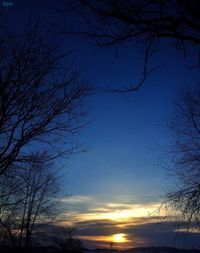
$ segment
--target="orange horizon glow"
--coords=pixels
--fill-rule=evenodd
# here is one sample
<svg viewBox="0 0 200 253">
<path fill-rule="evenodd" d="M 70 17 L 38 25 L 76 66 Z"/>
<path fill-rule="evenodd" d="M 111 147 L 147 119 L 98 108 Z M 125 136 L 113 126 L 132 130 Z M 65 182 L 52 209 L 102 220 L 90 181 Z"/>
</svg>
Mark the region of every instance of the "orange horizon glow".
<svg viewBox="0 0 200 253">
<path fill-rule="evenodd" d="M 115 233 L 117 234 L 113 234 L 105 236 L 104 235 L 98 236 L 79 236 L 79 240 L 80 239 L 91 241 L 100 242 L 101 244 L 102 245 L 110 247 L 111 242 L 115 248 L 128 248 L 130 243 L 131 243 L 132 246 L 131 240 L 128 239 L 128 235 L 124 233 Z"/>
<path fill-rule="evenodd" d="M 69 202 L 73 204 L 79 204 L 83 202 L 86 205 L 88 201 L 88 209 L 83 211 L 74 211 L 77 209 L 74 209 L 65 213 L 61 224 L 65 226 L 85 227 L 84 226 L 85 223 L 92 224 L 99 224 L 103 223 L 105 228 L 108 221 L 108 226 L 114 228 L 111 230 L 115 233 L 109 234 L 105 234 L 101 231 L 102 235 L 79 235 L 78 238 L 89 242 L 99 247 L 113 248 L 120 249 L 125 249 L 134 247 L 142 239 L 131 235 L 125 234 L 123 230 L 127 227 L 143 224 L 155 222 L 156 217 L 165 215 L 162 209 L 158 214 L 155 210 L 159 210 L 161 204 L 159 202 L 153 203 L 136 204 L 113 202 L 99 202 L 93 198 L 81 196 L 77 196 Z M 66 198 L 64 201 L 65 202 L 69 201 Z M 90 203 L 94 203 L 93 207 Z"/>
<path fill-rule="evenodd" d="M 112 238 L 113 242 L 117 243 L 121 243 L 128 242 L 127 235 L 124 233 L 118 233 L 120 234 L 116 234 L 112 235 Z"/>
</svg>

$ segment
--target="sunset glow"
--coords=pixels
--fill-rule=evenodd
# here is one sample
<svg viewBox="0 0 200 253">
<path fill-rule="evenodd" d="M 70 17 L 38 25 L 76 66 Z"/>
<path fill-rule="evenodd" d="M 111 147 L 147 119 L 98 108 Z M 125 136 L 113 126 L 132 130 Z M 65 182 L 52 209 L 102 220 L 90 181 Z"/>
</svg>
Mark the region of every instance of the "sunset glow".
<svg viewBox="0 0 200 253">
<path fill-rule="evenodd" d="M 67 204 L 73 208 L 77 206 L 79 210 L 70 210 L 63 214 L 63 221 L 61 223 L 62 226 L 71 226 L 78 227 L 78 238 L 91 247 L 100 247 L 110 248 L 111 242 L 113 248 L 120 249 L 132 248 L 130 247 L 143 245 L 147 242 L 137 235 L 137 228 L 139 225 L 143 232 L 143 227 L 148 226 L 157 222 L 157 215 L 161 216 L 164 215 L 164 210 L 159 209 L 161 204 L 159 202 L 149 203 L 131 203 L 115 201 L 109 201 L 103 200 L 94 196 L 86 195 L 88 196 L 80 195 L 78 196 L 73 196 L 69 198 L 63 198 L 62 202 Z M 98 234 L 82 234 L 84 227 L 88 227 L 86 229 L 94 231 L 98 230 Z M 155 210 L 160 210 L 158 215 Z M 81 210 L 81 205 L 84 209 L 84 211 Z M 131 233 L 129 232 L 131 228 Z"/>
<path fill-rule="evenodd" d="M 83 239 L 94 241 L 108 242 L 111 243 L 109 242 L 118 243 L 124 243 L 129 242 L 127 234 L 123 233 L 117 233 L 119 234 L 114 234 L 106 236 L 81 236 L 78 238 Z"/>
<path fill-rule="evenodd" d="M 119 243 L 126 242 L 127 242 L 126 234 L 122 233 L 118 233 L 120 234 L 114 234 L 113 237 L 113 242 Z"/>
<path fill-rule="evenodd" d="M 97 221 L 108 220 L 114 223 L 120 227 L 124 227 L 126 223 L 132 222 L 136 219 L 138 224 L 138 219 L 141 219 L 141 223 L 143 222 L 143 218 L 148 217 L 155 213 L 159 208 L 161 204 L 159 203 L 137 204 L 133 204 L 106 202 L 99 202 L 98 199 L 92 198 L 93 197 L 83 198 L 79 197 L 79 206 L 81 202 L 88 205 L 91 205 L 91 203 L 95 203 L 92 207 L 88 208 L 88 210 L 84 212 L 71 211 L 66 212 L 64 225 L 67 225 L 67 221 L 71 221 L 72 223 L 90 221 Z M 68 199 L 63 199 L 63 202 L 71 204 L 72 203 L 77 204 L 77 200 L 76 196 L 74 201 L 73 197 Z M 159 217 L 165 214 L 163 210 L 160 210 Z"/>
<path fill-rule="evenodd" d="M 103 247 L 108 248 L 112 243 L 112 247 L 118 249 L 125 249 L 133 246 L 133 242 L 128 238 L 128 234 L 124 233 L 118 233 L 116 234 L 107 235 L 91 236 L 93 235 L 87 236 L 79 236 L 78 238 L 81 240 L 85 240 L 89 242 L 97 242 L 100 247 Z"/>
</svg>

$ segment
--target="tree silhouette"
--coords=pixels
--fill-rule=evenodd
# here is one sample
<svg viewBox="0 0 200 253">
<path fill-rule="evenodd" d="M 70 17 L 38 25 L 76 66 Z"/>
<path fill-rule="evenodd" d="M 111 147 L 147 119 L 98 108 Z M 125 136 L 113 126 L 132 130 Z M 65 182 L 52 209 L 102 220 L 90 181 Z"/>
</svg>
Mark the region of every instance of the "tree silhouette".
<svg viewBox="0 0 200 253">
<path fill-rule="evenodd" d="M 75 232 L 75 229 L 73 228 L 68 228 L 66 232 L 65 231 L 64 236 L 61 240 L 61 238 L 57 238 L 56 237 L 55 242 L 60 251 L 61 252 L 78 253 L 82 253 L 83 251 L 83 247 L 82 243 L 79 239 L 74 236 Z"/>
<path fill-rule="evenodd" d="M 72 9 L 75 9 L 82 21 L 82 26 L 76 26 L 75 30 L 66 28 L 67 33 L 69 29 L 72 34 L 77 34 L 93 40 L 100 47 L 115 47 L 130 45 L 130 44 L 144 53 L 144 62 L 143 77 L 139 83 L 133 84 L 128 87 L 123 87 L 120 89 L 113 88 L 112 91 L 121 92 L 133 92 L 138 90 L 144 83 L 148 75 L 154 68 L 150 68 L 148 63 L 152 55 L 159 47 L 160 40 L 167 38 L 171 39 L 175 46 L 182 49 L 185 55 L 187 52 L 187 47 L 192 47 L 198 50 L 200 43 L 200 2 L 197 0 L 192 1 L 182 0 L 162 1 L 140 0 L 142 1 L 130 0 L 119 1 L 113 0 L 99 0 L 95 1 L 85 0 L 80 0 L 76 1 L 72 1 Z M 199 53 L 197 53 L 197 66 L 199 66 Z"/>
<path fill-rule="evenodd" d="M 52 165 L 52 164 L 41 161 L 41 157 L 36 154 L 32 156 L 32 161 L 23 166 L 21 169 L 17 168 L 13 168 L 9 170 L 9 174 L 2 175 L 0 179 L 0 190 L 1 194 L 0 201 L 0 224 L 8 235 L 12 246 L 20 248 L 24 247 L 27 248 L 30 244 L 32 235 L 34 230 L 37 230 L 37 224 L 53 222 L 58 215 L 58 207 L 55 199 L 58 197 L 59 189 L 57 178 L 57 172 Z"/>
<path fill-rule="evenodd" d="M 48 35 L 32 24 L 25 33 L 16 35 L 8 32 L 3 29 L 0 36 L 0 136 L 0 175 L 4 174 L 14 163 L 15 165 L 31 160 L 29 153 L 34 149 L 41 153 L 41 158 L 50 159 L 55 158 L 60 155 L 68 154 L 77 151 L 76 147 L 70 143 L 69 137 L 79 130 L 83 125 L 80 120 L 84 116 L 83 105 L 83 100 L 88 94 L 90 89 L 85 81 L 82 80 L 78 72 L 73 70 L 67 63 L 67 55 L 60 51 L 60 45 Z M 49 157 L 42 155 L 48 153 Z"/>
<path fill-rule="evenodd" d="M 200 218 L 200 144 L 199 138 L 200 136 L 200 86 L 191 91 L 183 91 L 176 106 L 176 113 L 173 119 L 169 122 L 168 126 L 173 138 L 170 150 L 170 152 L 173 156 L 173 165 L 170 171 L 175 181 L 174 185 L 169 190 L 166 194 L 166 204 L 173 213 L 175 212 L 181 219 L 186 221 L 190 224 L 194 223 L 199 224 Z"/>
</svg>

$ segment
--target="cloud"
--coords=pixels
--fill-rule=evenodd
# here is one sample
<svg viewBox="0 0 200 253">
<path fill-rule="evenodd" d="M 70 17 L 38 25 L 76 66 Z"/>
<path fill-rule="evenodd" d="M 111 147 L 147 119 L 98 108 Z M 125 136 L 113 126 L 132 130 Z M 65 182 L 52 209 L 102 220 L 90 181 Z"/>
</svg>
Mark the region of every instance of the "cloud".
<svg viewBox="0 0 200 253">
<path fill-rule="evenodd" d="M 189 227 L 185 228 L 187 227 L 181 227 L 183 228 L 179 228 L 175 229 L 175 232 L 188 233 L 196 234 L 200 234 L 200 228 L 198 227 Z"/>
<path fill-rule="evenodd" d="M 142 222 L 138 217 L 136 223 L 134 219 L 122 227 L 118 227 L 118 225 L 114 222 L 106 220 L 102 221 L 97 221 L 80 223 L 81 227 L 80 229 L 77 229 L 77 236 L 88 246 L 92 245 L 92 247 L 97 246 L 101 247 L 104 246 L 109 247 L 109 239 L 115 234 L 122 233 L 126 235 L 127 239 L 127 243 L 120 244 L 114 243 L 115 248 L 124 248 L 152 246 L 165 246 L 185 248 L 191 248 L 192 246 L 199 247 L 200 245 L 199 235 L 195 234 L 188 235 L 188 234 L 180 232 L 176 232 L 175 228 L 179 225 L 177 222 L 167 221 L 163 222 L 158 222 L 156 217 L 150 217 L 148 218 L 141 218 Z"/>
<path fill-rule="evenodd" d="M 73 221 L 75 223 L 82 221 L 105 220 L 110 220 L 116 223 L 122 221 L 129 222 L 131 219 L 136 218 L 146 217 L 154 215 L 155 216 L 160 206 L 160 203 L 146 204 L 143 205 L 139 204 L 108 203 L 100 202 L 94 202 L 94 198 L 86 198 L 84 202 L 84 200 L 84 198 L 74 198 L 71 203 L 77 206 L 70 209 L 68 205 L 68 211 L 62 214 L 67 220 Z"/>
<path fill-rule="evenodd" d="M 122 248 L 144 246 L 164 246 L 191 247 L 191 237 L 196 246 L 198 241 L 194 238 L 198 233 L 190 233 L 192 236 L 186 238 L 185 230 L 178 230 L 178 223 L 172 220 L 168 220 L 164 219 L 165 213 L 161 208 L 161 204 L 159 202 L 137 203 L 120 202 L 119 200 L 113 201 L 108 201 L 92 196 L 83 196 L 79 195 L 77 196 L 72 196 L 71 199 L 63 199 L 63 201 L 68 207 L 68 211 L 63 213 L 63 222 L 59 224 L 66 226 L 73 226 L 77 228 L 77 235 L 84 243 L 86 247 L 109 247 L 109 242 L 110 238 L 114 238 L 114 235 L 122 233 L 126 236 L 127 241 L 123 243 L 115 243 L 117 248 Z"/>
<path fill-rule="evenodd" d="M 60 197 L 60 202 L 62 203 L 75 204 L 80 203 L 84 203 L 89 202 L 93 200 L 93 197 L 89 196 L 79 195 L 76 195 L 72 196 L 65 196 L 61 198 Z"/>
</svg>

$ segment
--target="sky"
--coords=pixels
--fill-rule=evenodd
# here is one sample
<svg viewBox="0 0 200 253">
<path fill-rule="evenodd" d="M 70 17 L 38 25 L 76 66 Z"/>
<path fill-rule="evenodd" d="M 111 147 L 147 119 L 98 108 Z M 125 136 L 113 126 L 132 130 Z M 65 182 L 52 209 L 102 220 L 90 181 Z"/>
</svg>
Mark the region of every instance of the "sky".
<svg viewBox="0 0 200 253">
<path fill-rule="evenodd" d="M 111 241 L 116 248 L 123 248 L 141 246 L 160 246 L 165 245 L 169 246 L 190 247 L 197 242 L 198 233 L 193 232 L 188 234 L 183 228 L 179 229 L 176 222 L 157 217 L 165 215 L 158 210 L 162 202 L 162 197 L 170 182 L 163 167 L 170 166 L 170 158 L 164 151 L 172 140 L 166 128 L 166 122 L 174 114 L 174 105 L 179 89 L 195 85 L 198 75 L 198 71 L 189 69 L 195 58 L 191 55 L 185 59 L 182 53 L 170 45 L 168 41 L 163 41 L 158 52 L 153 57 L 151 61 L 152 66 L 157 65 L 163 65 L 150 75 L 142 87 L 138 92 L 125 95 L 105 92 L 104 87 L 121 87 L 136 83 L 140 80 L 142 71 L 143 61 L 142 57 L 135 47 L 120 48 L 117 55 L 113 49 L 98 49 L 92 41 L 59 33 L 59 29 L 57 34 L 61 37 L 64 50 L 72 50 L 71 62 L 81 70 L 82 74 L 97 90 L 94 95 L 90 96 L 87 101 L 86 107 L 88 111 L 87 119 L 90 123 L 73 139 L 77 142 L 83 143 L 89 151 L 74 155 L 71 159 L 59 161 L 65 166 L 65 175 L 62 181 L 63 196 L 70 193 L 73 197 L 64 197 L 60 200 L 66 209 L 62 215 L 65 219 L 61 226 L 77 226 L 77 234 L 87 247 L 109 247 Z M 65 20 L 62 12 L 65 7 L 65 1 L 28 1 L 21 0 L 17 1 L 7 1 L 12 4 L 6 8 L 1 0 L 0 12 L 4 15 L 7 25 L 20 32 L 30 15 L 40 17 L 42 23 L 55 24 L 60 28 Z"/>
</svg>

